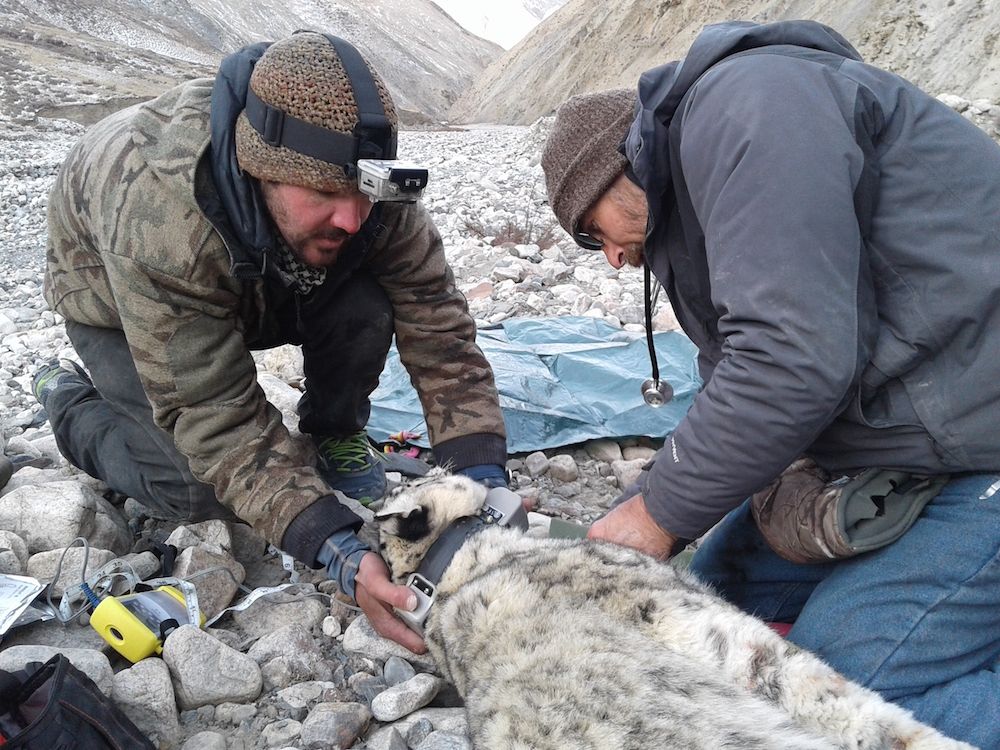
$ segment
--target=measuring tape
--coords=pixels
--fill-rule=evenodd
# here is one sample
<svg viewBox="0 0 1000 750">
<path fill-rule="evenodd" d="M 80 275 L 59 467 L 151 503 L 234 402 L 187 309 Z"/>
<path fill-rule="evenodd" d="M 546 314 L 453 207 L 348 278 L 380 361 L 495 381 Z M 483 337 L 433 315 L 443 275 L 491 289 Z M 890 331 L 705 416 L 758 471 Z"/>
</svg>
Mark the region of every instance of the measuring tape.
<svg viewBox="0 0 1000 750">
<path fill-rule="evenodd" d="M 133 663 L 152 655 L 162 653 L 163 643 L 169 633 L 184 624 L 191 624 L 200 628 L 205 622 L 205 618 L 198 609 L 197 593 L 192 583 L 175 578 L 161 578 L 145 581 L 145 585 L 158 586 L 153 590 L 118 596 L 107 596 L 95 607 L 89 622 L 99 635 L 120 654 Z"/>
</svg>

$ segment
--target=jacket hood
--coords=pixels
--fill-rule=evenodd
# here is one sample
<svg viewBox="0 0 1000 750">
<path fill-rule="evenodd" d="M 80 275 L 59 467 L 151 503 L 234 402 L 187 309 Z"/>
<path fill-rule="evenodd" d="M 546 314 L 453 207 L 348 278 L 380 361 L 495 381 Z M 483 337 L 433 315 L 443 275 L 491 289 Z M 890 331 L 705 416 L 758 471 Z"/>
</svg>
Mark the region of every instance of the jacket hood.
<svg viewBox="0 0 1000 750">
<path fill-rule="evenodd" d="M 216 77 L 211 96 L 211 142 L 209 160 L 217 194 L 228 221 L 228 225 L 239 244 L 257 257 L 245 267 L 234 258 L 234 276 L 260 275 L 268 251 L 276 246 L 277 241 L 257 181 L 242 173 L 237 162 L 235 143 L 235 124 L 245 105 L 249 82 L 254 66 L 270 43 L 259 43 L 244 48 L 223 59 Z"/>
<path fill-rule="evenodd" d="M 709 25 L 696 38 L 685 58 L 649 70 L 640 77 L 638 88 L 638 111 L 625 142 L 625 153 L 632 166 L 638 182 L 649 194 L 662 194 L 669 182 L 669 152 L 666 146 L 667 132 L 674 113 L 688 90 L 708 69 L 725 58 L 744 51 L 770 46 L 784 45 L 817 50 L 860 61 L 861 57 L 849 42 L 833 29 L 814 21 L 787 21 L 764 24 L 738 21 Z"/>
</svg>

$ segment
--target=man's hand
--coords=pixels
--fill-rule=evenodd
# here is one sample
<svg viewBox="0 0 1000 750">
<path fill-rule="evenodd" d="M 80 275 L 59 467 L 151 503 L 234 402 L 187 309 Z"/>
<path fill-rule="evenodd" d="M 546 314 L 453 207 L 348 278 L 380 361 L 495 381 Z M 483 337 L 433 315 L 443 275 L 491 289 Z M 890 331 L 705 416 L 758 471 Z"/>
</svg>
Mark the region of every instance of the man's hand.
<svg viewBox="0 0 1000 750">
<path fill-rule="evenodd" d="M 592 525 L 587 535 L 587 539 L 608 541 L 619 545 L 633 548 L 646 553 L 660 560 L 665 560 L 670 554 L 676 540 L 675 536 L 667 532 L 655 522 L 648 512 L 641 494 L 637 494 L 612 510 Z"/>
<path fill-rule="evenodd" d="M 395 616 L 393 606 L 409 611 L 417 606 L 416 595 L 407 587 L 393 584 L 389 577 L 389 572 L 384 562 L 379 555 L 373 552 L 367 552 L 362 558 L 355 580 L 355 599 L 368 618 L 376 632 L 382 636 L 392 640 L 417 654 L 425 653 L 427 649 L 422 638 Z"/>
</svg>

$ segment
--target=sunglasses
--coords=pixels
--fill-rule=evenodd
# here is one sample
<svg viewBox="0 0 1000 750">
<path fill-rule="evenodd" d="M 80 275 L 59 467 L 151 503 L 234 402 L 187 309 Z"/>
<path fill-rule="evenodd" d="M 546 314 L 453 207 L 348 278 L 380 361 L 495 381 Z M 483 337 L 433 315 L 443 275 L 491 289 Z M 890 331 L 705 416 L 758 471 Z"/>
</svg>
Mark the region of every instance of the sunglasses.
<svg viewBox="0 0 1000 750">
<path fill-rule="evenodd" d="M 576 227 L 571 235 L 576 244 L 582 248 L 593 251 L 603 249 L 604 241 L 598 239 L 593 235 Z"/>
</svg>

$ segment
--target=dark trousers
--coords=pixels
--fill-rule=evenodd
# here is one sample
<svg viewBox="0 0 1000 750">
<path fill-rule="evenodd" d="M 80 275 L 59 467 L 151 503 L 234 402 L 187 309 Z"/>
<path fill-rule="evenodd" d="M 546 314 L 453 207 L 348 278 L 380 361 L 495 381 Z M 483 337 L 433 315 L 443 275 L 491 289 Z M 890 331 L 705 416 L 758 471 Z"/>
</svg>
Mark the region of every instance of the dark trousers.
<svg viewBox="0 0 1000 750">
<path fill-rule="evenodd" d="M 122 330 L 99 328 L 67 321 L 67 333 L 92 378 L 93 385 L 71 379 L 54 390 L 45 404 L 59 449 L 69 462 L 117 491 L 138 500 L 156 517 L 201 521 L 211 518 L 234 519 L 234 515 L 217 501 L 213 488 L 192 476 L 187 459 L 176 449 L 171 435 L 154 424 L 152 410 L 141 384 Z M 306 299 L 289 296 L 274 312 L 276 322 L 267 341 L 253 342 L 252 348 L 269 348 L 283 343 L 300 344 L 304 356 L 305 392 L 298 404 L 300 432 L 320 437 L 343 437 L 364 428 L 370 413 L 369 395 L 377 387 L 393 334 L 392 306 L 381 287 L 368 274 L 355 274 L 334 290 L 318 289 Z"/>
</svg>

